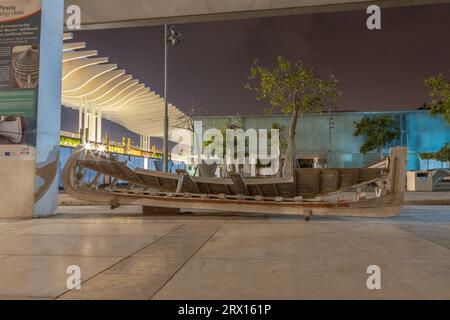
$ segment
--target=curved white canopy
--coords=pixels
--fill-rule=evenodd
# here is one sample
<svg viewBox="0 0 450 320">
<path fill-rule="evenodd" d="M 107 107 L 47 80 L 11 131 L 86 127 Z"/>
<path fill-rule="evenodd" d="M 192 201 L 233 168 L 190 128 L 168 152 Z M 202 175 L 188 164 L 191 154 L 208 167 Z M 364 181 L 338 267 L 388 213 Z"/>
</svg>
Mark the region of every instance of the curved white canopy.
<svg viewBox="0 0 450 320">
<path fill-rule="evenodd" d="M 82 50 L 87 47 L 85 42 L 64 43 L 62 83 L 62 104 L 70 108 L 79 109 L 81 104 L 87 104 L 94 105 L 104 118 L 119 123 L 131 131 L 141 134 L 163 137 L 164 110 L 165 100 L 146 86 L 131 76 L 126 74 L 124 70 L 119 70 L 117 64 L 108 64 L 109 58 L 97 57 L 98 52 L 94 50 Z M 169 128 L 179 128 L 185 126 L 185 114 L 174 106 L 169 103 Z M 74 39 L 71 33 L 64 33 L 64 42 Z"/>
<path fill-rule="evenodd" d="M 78 59 L 70 61 L 69 61 L 63 65 L 62 76 L 63 81 L 66 78 L 71 74 L 83 68 L 94 65 L 108 62 L 108 58 L 81 58 L 83 59 Z"/>
</svg>

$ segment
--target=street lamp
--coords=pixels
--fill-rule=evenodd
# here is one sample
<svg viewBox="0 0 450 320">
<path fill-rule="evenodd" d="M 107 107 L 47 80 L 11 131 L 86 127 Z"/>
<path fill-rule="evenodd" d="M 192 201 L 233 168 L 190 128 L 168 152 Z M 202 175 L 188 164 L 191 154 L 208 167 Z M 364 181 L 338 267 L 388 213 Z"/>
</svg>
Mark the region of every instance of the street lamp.
<svg viewBox="0 0 450 320">
<path fill-rule="evenodd" d="M 169 123 L 168 100 L 168 56 L 169 42 L 172 46 L 176 46 L 180 43 L 181 33 L 175 29 L 174 25 L 170 25 L 164 24 L 164 37 L 165 57 L 164 61 L 165 65 L 164 70 L 164 96 L 165 100 L 164 121 L 164 135 L 163 158 L 163 171 L 168 172 L 169 146 Z"/>
</svg>

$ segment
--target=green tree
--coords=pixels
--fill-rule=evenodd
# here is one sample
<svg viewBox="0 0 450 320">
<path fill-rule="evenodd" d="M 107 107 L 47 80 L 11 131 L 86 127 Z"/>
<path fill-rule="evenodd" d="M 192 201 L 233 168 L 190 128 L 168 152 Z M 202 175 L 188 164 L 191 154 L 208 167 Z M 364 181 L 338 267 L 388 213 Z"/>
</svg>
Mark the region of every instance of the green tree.
<svg viewBox="0 0 450 320">
<path fill-rule="evenodd" d="M 279 132 L 279 140 L 280 152 L 282 153 L 287 149 L 288 145 L 288 143 L 286 139 L 285 131 L 285 127 L 278 123 L 273 123 L 271 127 L 271 129 L 278 130 Z M 269 129 L 268 134 L 268 138 L 269 142 L 271 141 L 272 137 L 271 131 Z"/>
<path fill-rule="evenodd" d="M 400 137 L 400 130 L 393 116 L 387 115 L 382 115 L 377 117 L 372 117 L 366 116 L 359 122 L 355 122 L 356 129 L 354 133 L 354 137 L 365 136 L 366 138 L 364 144 L 361 146 L 360 151 L 363 155 L 375 150 L 377 151 L 377 155 L 380 160 L 383 158 L 382 147 Z"/>
<path fill-rule="evenodd" d="M 285 127 L 278 123 L 273 123 L 270 129 L 277 130 L 279 131 L 279 145 L 280 157 L 286 150 L 288 146 L 288 143 L 286 139 L 285 128 Z M 272 144 L 271 146 L 272 136 L 271 130 L 268 130 L 268 150 L 272 151 L 271 150 Z M 270 164 L 263 164 L 259 161 L 258 160 L 257 167 L 258 169 L 270 167 L 272 165 Z M 277 175 L 281 173 L 280 169 L 277 173 Z"/>
<path fill-rule="evenodd" d="M 435 153 L 424 153 L 420 154 L 421 159 L 424 160 L 436 160 L 442 162 L 450 162 L 450 142 L 449 142 L 439 151 Z"/>
<path fill-rule="evenodd" d="M 289 177 L 293 176 L 296 154 L 296 147 L 295 140 L 297 124 L 299 115 L 301 115 L 312 112 L 321 112 L 328 102 L 332 107 L 336 107 L 337 100 L 341 95 L 337 88 L 339 82 L 331 73 L 328 79 L 324 80 L 318 78 L 312 67 L 308 67 L 300 61 L 292 63 L 280 55 L 277 59 L 277 65 L 275 69 L 270 70 L 259 65 L 258 59 L 256 60 L 251 68 L 249 77 L 249 82 L 246 86 L 247 89 L 255 91 L 257 100 L 265 100 L 269 102 L 271 107 L 267 111 L 268 114 L 273 113 L 275 109 L 279 109 L 282 113 L 292 115 L 291 123 L 288 134 L 288 144 L 284 164 L 282 170 L 283 177 Z"/>
<path fill-rule="evenodd" d="M 450 142 L 449 142 L 436 154 L 436 159 L 441 162 L 450 162 Z"/>
<path fill-rule="evenodd" d="M 425 80 L 425 84 L 430 90 L 430 96 L 432 100 L 430 103 L 426 104 L 426 107 L 429 111 L 431 116 L 435 117 L 441 115 L 450 126 L 450 82 L 445 78 L 443 74 L 439 74 L 438 76 L 431 77 Z M 437 160 L 443 162 L 449 162 L 450 146 L 450 142 L 448 142 L 441 150 L 436 153 L 431 153 L 425 156 L 425 158 Z"/>
<path fill-rule="evenodd" d="M 229 119 L 226 119 L 219 129 L 223 137 L 224 137 L 222 149 L 225 155 L 226 153 L 227 155 L 228 147 L 226 139 L 227 135 L 227 130 L 230 129 L 235 130 L 244 129 L 242 124 L 242 120 L 239 116 L 235 116 Z M 287 144 L 284 132 L 284 127 L 278 123 L 273 123 L 271 127 L 272 128 L 268 128 L 268 150 L 271 150 L 271 142 L 270 144 L 272 138 L 271 129 L 279 130 L 279 137 L 280 139 L 279 144 L 281 152 L 287 148 Z M 238 144 L 236 138 L 234 141 L 234 157 L 236 158 L 238 155 Z M 214 139 L 203 142 L 203 148 L 208 148 L 211 144 L 215 143 Z M 247 158 L 249 155 L 249 142 L 246 138 L 245 145 L 245 154 Z M 261 168 L 266 167 L 258 161 L 257 168 Z M 233 172 L 238 169 L 233 166 L 231 170 Z M 229 163 L 225 165 L 230 165 Z M 228 172 L 230 169 L 228 167 Z"/>
<path fill-rule="evenodd" d="M 430 96 L 432 101 L 425 106 L 429 109 L 430 114 L 434 117 L 441 115 L 445 119 L 448 124 L 450 124 L 450 84 L 448 80 L 441 74 L 437 76 L 431 77 L 425 80 L 425 84 L 430 90 Z"/>
</svg>

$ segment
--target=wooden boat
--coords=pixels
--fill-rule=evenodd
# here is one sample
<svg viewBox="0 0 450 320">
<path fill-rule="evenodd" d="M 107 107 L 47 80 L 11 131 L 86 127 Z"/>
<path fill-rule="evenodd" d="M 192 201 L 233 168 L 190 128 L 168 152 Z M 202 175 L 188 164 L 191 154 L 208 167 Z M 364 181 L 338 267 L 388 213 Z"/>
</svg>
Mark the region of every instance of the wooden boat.
<svg viewBox="0 0 450 320">
<path fill-rule="evenodd" d="M 80 149 L 74 152 L 68 160 L 63 172 L 63 183 L 65 191 L 74 198 L 87 201 L 108 202 L 113 208 L 122 205 L 140 205 L 146 207 L 197 210 L 208 210 L 232 212 L 278 214 L 302 215 L 308 220 L 312 215 L 323 216 L 391 217 L 399 214 L 404 198 L 406 179 L 406 168 L 407 148 L 393 148 L 388 159 L 367 168 L 351 169 L 297 169 L 293 178 L 244 178 L 240 175 L 231 175 L 227 178 L 209 178 L 191 177 L 183 169 L 174 174 L 139 169 L 133 170 L 126 163 L 113 160 L 92 151 Z M 88 182 L 86 176 L 87 169 L 95 172 L 95 177 Z"/>
</svg>

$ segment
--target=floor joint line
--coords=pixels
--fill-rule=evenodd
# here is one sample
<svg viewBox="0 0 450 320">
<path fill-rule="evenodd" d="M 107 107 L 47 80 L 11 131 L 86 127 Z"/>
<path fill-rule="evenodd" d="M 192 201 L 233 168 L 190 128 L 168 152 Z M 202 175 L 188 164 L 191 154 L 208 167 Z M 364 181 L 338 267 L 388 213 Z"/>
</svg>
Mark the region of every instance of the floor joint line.
<svg viewBox="0 0 450 320">
<path fill-rule="evenodd" d="M 182 224 L 162 236 L 161 237 L 154 240 L 148 244 L 136 251 L 126 257 L 115 263 L 110 266 L 102 271 L 97 273 L 91 277 L 82 282 L 81 285 L 86 283 L 99 275 L 104 273 L 106 272 L 115 266 L 121 263 L 142 251 L 146 249 L 157 242 L 177 231 L 186 225 Z M 68 293 L 72 291 L 73 290 L 68 290 L 54 298 L 54 300 L 57 300 Z"/>
</svg>

